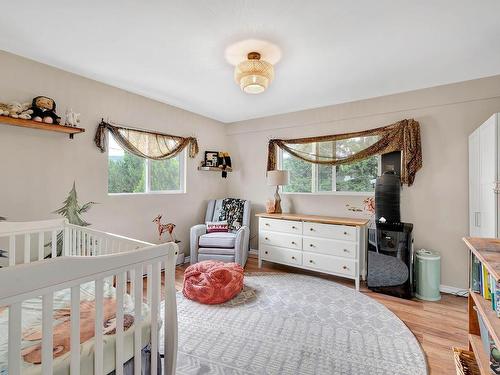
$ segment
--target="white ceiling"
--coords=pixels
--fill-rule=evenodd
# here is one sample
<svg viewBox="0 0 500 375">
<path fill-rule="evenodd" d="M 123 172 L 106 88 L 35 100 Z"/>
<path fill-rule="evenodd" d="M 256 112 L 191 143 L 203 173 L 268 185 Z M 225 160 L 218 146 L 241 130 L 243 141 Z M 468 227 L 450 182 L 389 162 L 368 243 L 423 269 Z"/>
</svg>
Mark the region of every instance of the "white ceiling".
<svg viewBox="0 0 500 375">
<path fill-rule="evenodd" d="M 11 0 L 2 2 L 0 17 L 0 49 L 17 54 L 225 122 L 231 122 L 372 97 L 493 75 L 500 74 L 500 1 L 496 0 L 301 0 L 175 0 L 105 0 L 67 1 Z M 281 61 L 275 66 L 276 79 L 265 93 L 252 96 L 242 93 L 233 79 L 233 68 L 225 59 L 225 50 L 230 45 L 244 39 L 267 40 L 281 48 Z"/>
</svg>

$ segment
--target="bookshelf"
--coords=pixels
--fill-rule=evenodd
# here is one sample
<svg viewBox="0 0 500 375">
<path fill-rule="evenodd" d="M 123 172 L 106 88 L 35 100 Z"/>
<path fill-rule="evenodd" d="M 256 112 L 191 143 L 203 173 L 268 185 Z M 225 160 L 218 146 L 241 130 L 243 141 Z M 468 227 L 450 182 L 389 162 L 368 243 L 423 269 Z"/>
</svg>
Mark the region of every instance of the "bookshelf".
<svg viewBox="0 0 500 375">
<path fill-rule="evenodd" d="M 492 308 L 490 301 L 485 299 L 482 295 L 474 292 L 469 288 L 468 306 L 469 328 L 469 348 L 474 354 L 475 358 L 480 370 L 481 375 L 491 374 L 489 360 L 491 355 L 485 352 L 480 335 L 479 321 L 474 306 L 482 318 L 497 348 L 500 348 L 500 319 Z M 490 274 L 498 282 L 500 279 L 500 240 L 496 239 L 467 237 L 462 239 L 469 249 L 470 253 L 474 254 L 477 259 L 484 265 Z M 473 257 L 469 256 L 469 276 L 470 278 Z"/>
</svg>

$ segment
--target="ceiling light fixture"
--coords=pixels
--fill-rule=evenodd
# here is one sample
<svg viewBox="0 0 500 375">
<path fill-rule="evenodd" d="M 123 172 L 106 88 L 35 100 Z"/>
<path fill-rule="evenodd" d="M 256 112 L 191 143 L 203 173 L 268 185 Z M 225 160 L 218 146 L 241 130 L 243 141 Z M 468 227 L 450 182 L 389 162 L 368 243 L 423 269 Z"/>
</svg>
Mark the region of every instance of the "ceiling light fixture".
<svg viewBox="0 0 500 375">
<path fill-rule="evenodd" d="M 266 61 L 260 60 L 261 56 L 259 52 L 250 52 L 247 56 L 247 60 L 241 62 L 235 67 L 234 76 L 236 81 L 244 92 L 250 94 L 258 94 L 264 92 L 274 77 L 274 70 L 273 65 Z"/>
</svg>

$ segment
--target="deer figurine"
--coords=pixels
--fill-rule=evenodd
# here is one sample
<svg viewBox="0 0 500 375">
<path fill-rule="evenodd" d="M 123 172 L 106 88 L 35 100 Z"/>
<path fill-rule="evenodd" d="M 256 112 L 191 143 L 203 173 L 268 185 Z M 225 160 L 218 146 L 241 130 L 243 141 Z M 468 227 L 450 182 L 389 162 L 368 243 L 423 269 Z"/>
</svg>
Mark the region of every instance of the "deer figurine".
<svg viewBox="0 0 500 375">
<path fill-rule="evenodd" d="M 162 216 L 160 213 L 152 222 L 156 223 L 157 225 L 158 232 L 159 236 L 159 240 L 161 241 L 161 237 L 164 232 L 168 232 L 170 239 L 170 241 L 175 243 L 176 241 L 175 237 L 173 232 L 176 225 L 172 223 L 162 224 L 161 222 Z"/>
</svg>

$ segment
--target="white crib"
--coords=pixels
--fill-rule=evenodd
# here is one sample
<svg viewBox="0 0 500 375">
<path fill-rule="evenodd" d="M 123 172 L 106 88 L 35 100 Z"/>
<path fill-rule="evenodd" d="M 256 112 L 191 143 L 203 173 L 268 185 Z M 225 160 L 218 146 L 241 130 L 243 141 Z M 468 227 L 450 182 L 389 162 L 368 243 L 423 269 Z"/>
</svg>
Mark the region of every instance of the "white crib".
<svg viewBox="0 0 500 375">
<path fill-rule="evenodd" d="M 117 375 L 123 375 L 124 354 L 124 311 L 123 306 L 124 296 L 134 304 L 133 342 L 134 374 L 141 374 L 141 355 L 144 343 L 141 337 L 144 319 L 141 315 L 146 303 L 149 310 L 151 357 L 151 374 L 156 375 L 161 323 L 164 337 L 163 347 L 165 352 L 164 374 L 175 374 L 177 343 L 177 318 L 175 288 L 175 267 L 178 247 L 172 243 L 157 245 L 70 224 L 65 220 L 48 220 L 33 222 L 0 222 L 0 249 L 8 250 L 8 266 L 0 269 L 0 307 L 8 307 L 8 375 L 19 375 L 23 370 L 21 352 L 22 330 L 22 303 L 33 298 L 42 297 L 42 316 L 41 361 L 38 372 L 45 375 L 53 374 L 53 298 L 55 292 L 70 289 L 71 320 L 70 325 L 70 351 L 68 363 L 71 375 L 80 374 L 80 289 L 82 284 L 95 283 L 95 325 L 93 363 L 93 374 L 103 374 L 103 282 L 111 282 L 116 293 L 115 371 Z M 165 315 L 159 318 L 162 283 L 160 282 L 164 263 Z M 143 275 L 147 275 L 147 294 L 143 298 Z M 131 297 L 126 295 L 129 288 Z"/>
</svg>

